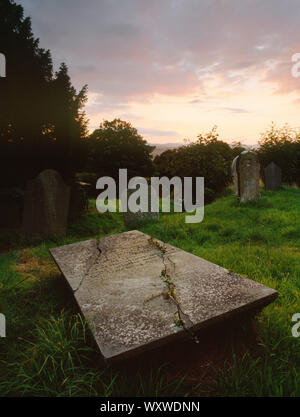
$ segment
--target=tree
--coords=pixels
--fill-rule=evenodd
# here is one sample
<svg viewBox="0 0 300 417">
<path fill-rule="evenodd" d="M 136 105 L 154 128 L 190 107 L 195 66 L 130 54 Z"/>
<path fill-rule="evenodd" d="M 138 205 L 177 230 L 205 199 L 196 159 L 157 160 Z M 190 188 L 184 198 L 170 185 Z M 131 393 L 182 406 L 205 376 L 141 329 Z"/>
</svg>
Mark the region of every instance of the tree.
<svg viewBox="0 0 300 417">
<path fill-rule="evenodd" d="M 152 164 L 151 153 L 154 147 L 149 146 L 147 143 L 137 131 L 130 123 L 117 119 L 110 121 L 105 121 L 89 136 L 89 157 L 88 170 L 97 173 L 98 176 L 110 176 L 117 180 L 119 173 L 119 169 L 123 168 L 128 170 L 128 178 L 135 176 L 142 176 L 147 177 L 152 175 L 153 166 Z"/>
<path fill-rule="evenodd" d="M 22 7 L 9 0 L 0 0 L 0 50 L 6 56 L 7 76 L 0 79 L 0 90 L 1 94 L 0 109 L 0 134 L 1 138 L 0 147 L 0 168 L 2 185 L 6 185 L 10 180 L 14 182 L 16 177 L 20 176 L 26 164 L 32 166 L 32 158 L 47 112 L 45 105 L 45 101 L 41 100 L 42 95 L 47 94 L 47 81 L 52 77 L 52 65 L 50 53 L 38 47 L 38 41 L 33 38 L 30 19 L 23 17 L 23 11 Z"/>
<path fill-rule="evenodd" d="M 62 65 L 58 73 L 54 76 L 50 51 L 39 48 L 39 40 L 34 38 L 32 31 L 30 18 L 24 18 L 23 8 L 10 0 L 0 0 L 0 52 L 5 55 L 7 64 L 7 73 L 5 78 L 0 78 L 0 186 L 24 186 L 27 179 L 32 177 L 45 168 L 56 168 L 64 174 L 65 166 L 68 172 L 75 169 L 76 158 L 80 153 L 78 149 L 79 143 L 84 138 L 86 125 L 84 114 L 81 110 L 85 100 L 86 86 L 77 94 L 71 85 L 66 66 Z M 63 116 L 67 124 L 63 127 Z"/>
<path fill-rule="evenodd" d="M 55 77 L 50 84 L 50 103 L 48 128 L 46 133 L 54 152 L 53 158 L 50 158 L 51 163 L 55 165 L 70 182 L 72 182 L 75 168 L 82 168 L 85 161 L 85 155 L 87 151 L 84 138 L 88 137 L 87 122 L 83 109 L 87 99 L 87 84 L 77 93 L 71 82 L 66 64 L 62 63 L 58 72 L 56 72 Z M 47 155 L 45 161 L 47 164 Z"/>
<path fill-rule="evenodd" d="M 198 135 L 197 141 L 186 145 L 171 151 L 167 151 L 158 156 L 154 160 L 155 169 L 161 176 L 165 175 L 168 177 L 178 176 L 183 179 L 186 176 L 197 177 L 204 177 L 205 189 L 205 201 L 209 202 L 231 182 L 231 164 L 233 157 L 233 151 L 229 144 L 218 139 L 218 134 L 215 126 L 209 133 Z"/>
<path fill-rule="evenodd" d="M 155 157 L 154 160 L 154 167 L 155 171 L 154 172 L 155 176 L 159 176 L 160 177 L 165 176 L 169 178 L 173 177 L 175 172 L 177 171 L 177 166 L 176 149 L 168 149 Z"/>
<path fill-rule="evenodd" d="M 236 141 L 231 144 L 232 154 L 233 152 L 233 158 L 234 158 L 239 155 L 239 154 L 247 149 L 240 141 Z"/>
<path fill-rule="evenodd" d="M 276 163 L 282 170 L 283 181 L 289 184 L 295 183 L 300 187 L 300 131 L 293 129 L 287 124 L 282 127 L 277 127 L 273 122 L 270 127 L 261 135 L 261 139 L 259 142 L 258 154 L 260 161 L 262 170 L 271 162 Z"/>
</svg>

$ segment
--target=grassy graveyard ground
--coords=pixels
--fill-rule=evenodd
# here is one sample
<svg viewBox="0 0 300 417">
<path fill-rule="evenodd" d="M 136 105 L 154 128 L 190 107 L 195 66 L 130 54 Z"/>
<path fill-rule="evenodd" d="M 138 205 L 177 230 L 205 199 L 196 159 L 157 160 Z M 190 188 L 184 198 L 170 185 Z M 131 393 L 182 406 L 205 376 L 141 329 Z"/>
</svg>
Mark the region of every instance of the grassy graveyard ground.
<svg viewBox="0 0 300 417">
<path fill-rule="evenodd" d="M 0 312 L 5 314 L 7 322 L 7 338 L 0 338 L 0 396 L 87 396 L 91 395 L 110 396 L 212 395 L 249 396 L 300 396 L 300 338 L 292 337 L 292 315 L 300 311 L 300 189 L 285 187 L 280 191 L 263 193 L 260 201 L 240 205 L 230 192 L 206 207 L 204 221 L 199 224 L 185 224 L 185 213 L 163 214 L 159 222 L 147 222 L 139 229 L 148 234 L 273 288 L 279 292 L 279 298 L 258 316 L 256 326 L 257 342 L 239 350 L 239 343 L 232 344 L 230 353 L 224 363 L 212 364 L 204 382 L 203 374 L 171 378 L 167 363 L 145 371 L 129 372 L 130 367 L 102 369 L 97 358 L 97 352 L 86 324 L 80 317 L 71 295 L 49 254 L 48 248 L 90 238 L 126 231 L 121 214 L 117 213 L 98 214 L 93 200 L 88 213 L 78 222 L 70 227 L 66 239 L 46 241 L 37 246 L 10 236 L 11 242 L 7 246 L 7 236 L 0 237 L 0 247 L 10 246 L 10 251 L 0 253 Z M 185 358 L 177 357 L 178 362 Z"/>
</svg>

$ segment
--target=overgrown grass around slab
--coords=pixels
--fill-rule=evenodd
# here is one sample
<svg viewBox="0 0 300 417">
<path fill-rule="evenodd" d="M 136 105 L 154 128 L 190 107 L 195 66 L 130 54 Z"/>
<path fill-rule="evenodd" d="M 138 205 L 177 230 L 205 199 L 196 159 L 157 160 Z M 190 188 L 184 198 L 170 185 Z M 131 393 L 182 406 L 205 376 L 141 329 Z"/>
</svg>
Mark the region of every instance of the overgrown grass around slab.
<svg viewBox="0 0 300 417">
<path fill-rule="evenodd" d="M 109 369 L 104 371 L 98 359 L 97 351 L 87 327 L 78 312 L 72 296 L 48 252 L 48 248 L 64 244 L 126 231 L 121 213 L 98 214 L 93 200 L 89 211 L 81 220 L 69 227 L 66 239 L 49 240 L 38 245 L 12 237 L 14 250 L 0 254 L 0 313 L 6 314 L 7 338 L 0 338 L 0 396 L 67 396 L 186 395 L 275 396 L 300 396 L 300 338 L 292 337 L 292 315 L 300 310 L 300 189 L 285 187 L 280 191 L 263 192 L 260 201 L 240 205 L 233 195 L 227 195 L 205 207 L 204 221 L 196 225 L 185 223 L 185 213 L 162 214 L 159 222 L 147 222 L 140 227 L 141 231 L 271 287 L 279 291 L 279 298 L 259 315 L 257 325 L 258 344 L 254 350 L 251 346 L 241 355 L 234 351 L 224 365 L 211 370 L 209 383 L 204 392 L 201 386 L 201 376 L 193 376 L 194 386 L 185 384 L 184 377 L 170 379 L 165 367 L 154 368 L 147 372 L 131 375 L 123 370 Z"/>
</svg>

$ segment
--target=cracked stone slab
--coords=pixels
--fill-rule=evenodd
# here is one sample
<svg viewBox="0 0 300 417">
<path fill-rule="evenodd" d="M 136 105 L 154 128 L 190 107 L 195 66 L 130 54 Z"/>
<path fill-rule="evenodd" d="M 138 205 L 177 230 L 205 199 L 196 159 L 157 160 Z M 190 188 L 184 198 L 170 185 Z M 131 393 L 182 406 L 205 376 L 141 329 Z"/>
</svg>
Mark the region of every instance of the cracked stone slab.
<svg viewBox="0 0 300 417">
<path fill-rule="evenodd" d="M 55 248 L 49 250 L 58 266 L 65 276 L 73 291 L 77 291 L 83 279 L 88 272 L 90 268 L 95 262 L 99 254 L 98 243 L 96 240 L 89 240 L 78 243 L 71 244 Z"/>
<path fill-rule="evenodd" d="M 218 321 L 247 312 L 254 312 L 273 301 L 278 295 L 276 291 L 261 284 L 228 271 L 228 270 L 182 250 L 154 239 L 165 247 L 165 252 L 151 243 L 149 236 L 135 230 L 95 240 L 90 240 L 50 249 L 52 256 L 71 287 L 80 309 L 90 326 L 104 359 L 111 361 L 124 358 L 142 351 L 159 346 L 181 337 L 191 337 L 191 334 Z M 180 305 L 181 315 L 185 323 L 183 327 L 177 327 L 174 318 L 178 310 L 176 303 L 164 296 L 168 288 L 161 278 L 161 272 L 165 268 L 175 287 L 177 301 Z"/>
</svg>

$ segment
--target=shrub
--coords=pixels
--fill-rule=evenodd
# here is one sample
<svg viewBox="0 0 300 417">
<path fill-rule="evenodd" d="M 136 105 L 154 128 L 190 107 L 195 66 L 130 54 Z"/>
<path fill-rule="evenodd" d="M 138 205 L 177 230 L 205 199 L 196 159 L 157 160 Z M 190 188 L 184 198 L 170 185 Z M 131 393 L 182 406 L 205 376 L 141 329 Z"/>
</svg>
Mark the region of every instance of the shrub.
<svg viewBox="0 0 300 417">
<path fill-rule="evenodd" d="M 185 145 L 174 150 L 165 151 L 154 159 L 155 171 L 158 176 L 165 176 L 169 177 L 178 176 L 181 178 L 189 176 L 194 177 L 204 177 L 205 187 L 205 201 L 210 202 L 231 182 L 231 163 L 235 155 L 234 150 L 229 144 L 218 139 L 218 134 L 215 126 L 211 131 L 204 135 L 200 134 L 196 142 Z"/>
<path fill-rule="evenodd" d="M 259 143 L 258 153 L 262 169 L 267 166 L 272 161 L 282 169 L 282 177 L 284 183 L 291 184 L 295 183 L 300 187 L 300 131 L 294 130 L 290 126 L 286 125 L 278 129 L 273 122 L 271 127 L 264 132 Z"/>
</svg>

